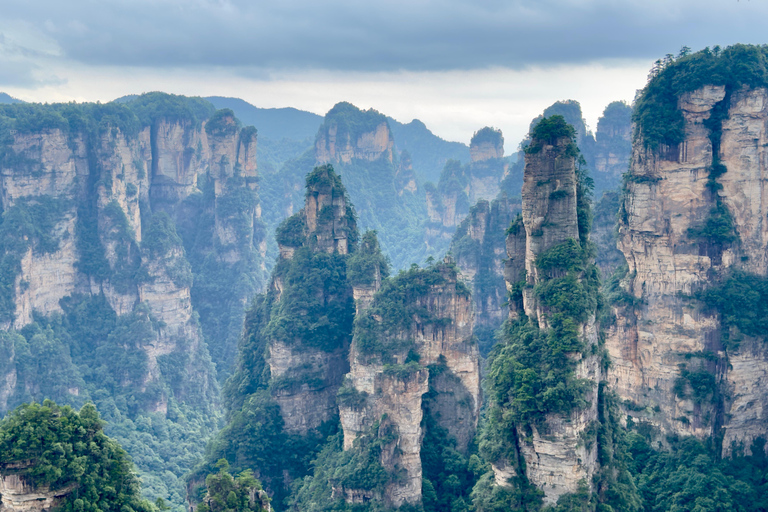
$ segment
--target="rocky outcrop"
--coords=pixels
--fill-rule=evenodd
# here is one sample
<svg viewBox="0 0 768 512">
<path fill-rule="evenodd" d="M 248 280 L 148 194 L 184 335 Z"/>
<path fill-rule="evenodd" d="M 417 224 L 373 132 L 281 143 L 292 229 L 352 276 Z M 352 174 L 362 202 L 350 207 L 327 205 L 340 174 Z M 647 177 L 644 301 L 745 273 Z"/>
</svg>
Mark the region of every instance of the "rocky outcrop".
<svg viewBox="0 0 768 512">
<path fill-rule="evenodd" d="M 76 294 L 104 295 L 117 315 L 127 315 L 145 303 L 151 317 L 161 322 L 155 341 L 146 347 L 149 371 L 145 385 L 160 378 L 157 357 L 180 351 L 195 355 L 190 364 L 200 366 L 194 357 L 208 357 L 192 303 L 190 266 L 173 224 L 182 225 L 187 219 L 186 200 L 201 191 L 202 182 L 210 182 L 213 200 L 225 202 L 244 188 L 251 190 L 256 186 L 255 129 L 242 129 L 230 111 L 221 111 L 202 121 L 175 114 L 127 123 L 107 118 L 100 120 L 83 106 L 83 123 L 67 127 L 15 130 L 0 166 L 0 188 L 6 228 L 33 212 L 35 226 L 19 225 L 16 229 L 31 229 L 34 236 L 26 235 L 21 244 L 4 244 L 5 257 L 19 260 L 14 282 L 4 297 L 4 326 L 19 329 L 33 321 L 33 314 L 49 315 L 61 311 L 60 300 Z M 226 207 L 214 208 L 213 246 L 220 247 L 223 263 L 245 260 L 244 246 L 263 250 L 262 241 L 253 235 L 260 213 L 255 202 L 238 206 L 238 212 L 228 212 Z M 213 396 L 216 385 L 205 361 L 206 371 L 190 371 L 200 377 L 206 396 Z M 147 240 L 146 226 L 153 226 L 161 211 L 171 215 L 152 240 Z M 134 116 L 129 108 L 117 107 L 124 116 Z M 179 399 L 185 395 L 182 389 L 176 389 Z"/>
<path fill-rule="evenodd" d="M 553 328 L 550 315 L 561 314 L 538 293 L 552 280 L 566 277 L 566 271 L 556 266 L 564 263 L 558 260 L 554 270 L 542 264 L 541 258 L 551 250 L 571 245 L 576 251 L 581 237 L 577 207 L 579 187 L 576 171 L 576 150 L 572 136 L 562 136 L 549 140 L 534 137 L 526 157 L 524 183 L 522 191 L 522 217 L 511 225 L 507 239 L 508 260 L 505 268 L 510 290 L 522 294 L 522 301 L 510 300 L 511 318 L 516 319 L 525 314 L 541 331 Z M 494 470 L 497 485 L 508 485 L 507 479 L 516 471 L 522 470 L 529 481 L 544 491 L 546 503 L 554 504 L 563 494 L 577 492 L 581 481 L 591 486 L 592 478 L 598 468 L 596 444 L 583 441 L 592 424 L 598 421 L 597 396 L 601 376 L 600 361 L 595 350 L 598 340 L 593 309 L 582 316 L 587 319 L 578 325 L 577 334 L 583 349 L 567 353 L 567 364 L 573 365 L 573 376 L 584 384 L 586 405 L 573 407 L 569 414 L 545 413 L 541 421 L 519 426 L 514 451 L 525 461 L 524 468 L 515 468 L 515 460 L 495 461 Z M 582 273 L 574 278 L 581 281 L 589 278 Z M 570 291 L 575 293 L 571 284 Z"/>
<path fill-rule="evenodd" d="M 748 449 L 753 439 L 765 436 L 768 428 L 763 411 L 768 396 L 758 383 L 763 382 L 767 359 L 760 341 L 746 339 L 737 347 L 725 348 L 721 340 L 724 328 L 718 315 L 692 298 L 697 291 L 710 286 L 733 268 L 766 276 L 766 199 L 763 188 L 767 177 L 765 150 L 768 92 L 764 88 L 728 90 L 723 86 L 706 86 L 681 96 L 678 105 L 685 122 L 685 139 L 679 146 L 647 148 L 641 131 L 633 146 L 633 160 L 619 224 L 619 247 L 628 261 L 629 271 L 622 283 L 633 304 L 616 307 L 618 321 L 606 342 L 612 361 L 607 380 L 629 405 L 625 413 L 657 427 L 661 434 L 682 434 L 706 438 L 723 429 L 723 451 L 728 454 L 734 444 Z M 726 207 L 739 240 L 734 243 L 719 243 L 694 236 L 714 209 Z M 692 372 L 716 383 L 720 391 L 697 397 L 685 392 L 687 378 Z M 720 140 L 712 135 L 719 127 L 711 122 L 717 108 L 723 113 Z M 724 165 L 725 174 L 712 176 L 714 164 Z"/>
<path fill-rule="evenodd" d="M 326 115 L 325 122 L 317 135 L 315 145 L 315 156 L 318 164 L 350 164 L 354 160 L 375 161 L 383 158 L 389 162 L 393 162 L 393 153 L 394 141 L 386 117 L 372 109 L 362 112 L 349 103 L 342 102 L 338 104 Z M 364 117 L 363 126 L 355 119 L 351 118 L 359 113 Z"/>
<path fill-rule="evenodd" d="M 599 119 L 595 136 L 594 152 L 590 164 L 594 181 L 596 198 L 600 199 L 603 191 L 618 188 L 621 182 L 621 177 L 628 169 L 632 148 L 631 107 L 625 103 L 616 101 L 609 104 Z"/>
<path fill-rule="evenodd" d="M 0 464 L 0 512 L 44 512 L 53 510 L 60 506 L 64 500 L 73 490 L 74 486 L 57 489 L 52 489 L 47 486 L 33 486 L 25 478 L 18 474 L 19 469 L 18 464 Z"/>
<path fill-rule="evenodd" d="M 507 317 L 509 310 L 506 306 L 507 294 L 505 279 L 505 270 L 507 229 L 521 210 L 521 202 L 516 199 L 510 199 L 505 196 L 490 202 L 481 200 L 471 208 L 469 213 L 458 227 L 451 243 L 450 251 L 461 272 L 461 278 L 471 287 L 475 314 L 474 334 L 478 337 L 482 354 L 486 355 L 494 343 L 494 333 Z"/>
<path fill-rule="evenodd" d="M 395 506 L 420 502 L 422 477 L 420 453 L 422 433 L 423 397 L 432 387 L 436 392 L 434 410 L 442 411 L 437 420 L 457 441 L 458 450 L 465 451 L 476 427 L 480 404 L 479 356 L 477 346 L 472 341 L 472 317 L 471 300 L 451 264 L 440 264 L 426 269 L 412 270 L 409 274 L 397 276 L 375 296 L 373 304 L 363 312 L 363 319 L 359 320 L 350 354 L 350 370 L 340 394 L 339 408 L 344 435 L 344 450 L 358 450 L 357 440 L 366 438 L 374 428 L 388 432 L 379 462 L 388 472 L 402 471 L 404 476 L 389 480 L 384 493 L 385 502 Z M 429 283 L 424 292 L 401 302 L 397 288 L 418 282 Z M 400 321 L 381 316 L 393 301 L 407 311 L 419 312 Z M 368 344 L 371 336 L 375 336 L 380 347 L 373 351 Z M 436 365 L 443 370 L 432 375 L 431 365 Z"/>
<path fill-rule="evenodd" d="M 291 329 L 289 338 L 275 338 L 269 334 L 266 361 L 270 369 L 272 397 L 279 404 L 285 430 L 292 433 L 305 434 L 331 419 L 336 412 L 336 393 L 349 366 L 347 359 L 349 334 L 341 330 L 351 326 L 351 311 L 346 306 L 352 299 L 352 289 L 344 282 L 336 282 L 332 279 L 316 277 L 313 282 L 304 282 L 311 270 L 311 260 L 329 254 L 337 273 L 346 266 L 344 260 L 356 247 L 358 233 L 354 214 L 341 179 L 328 165 L 318 167 L 308 175 L 304 209 L 285 220 L 278 229 L 277 239 L 281 248 L 281 261 L 273 274 L 271 286 L 276 308 L 298 318 L 291 318 L 286 321 L 298 323 L 303 322 L 302 316 L 313 315 L 324 316 L 323 308 L 338 308 L 336 312 L 349 313 L 350 318 L 333 318 L 338 332 L 332 332 L 335 341 L 318 348 L 311 330 Z M 306 305 L 293 302 L 304 293 L 308 293 L 320 301 L 311 313 L 306 310 Z M 308 251 L 308 258 L 298 263 L 295 259 L 296 251 Z M 329 323 L 326 315 L 323 322 Z"/>
</svg>

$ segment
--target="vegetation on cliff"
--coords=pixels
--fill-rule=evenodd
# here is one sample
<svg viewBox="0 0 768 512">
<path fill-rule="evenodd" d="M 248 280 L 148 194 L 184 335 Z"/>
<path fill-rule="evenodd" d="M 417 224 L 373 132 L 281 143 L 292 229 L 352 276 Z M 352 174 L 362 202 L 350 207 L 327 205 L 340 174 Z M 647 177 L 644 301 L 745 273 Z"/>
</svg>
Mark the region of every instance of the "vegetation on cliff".
<svg viewBox="0 0 768 512">
<path fill-rule="evenodd" d="M 66 512 L 127 512 L 155 512 L 157 508 L 140 497 L 139 484 L 127 454 L 117 443 L 106 436 L 103 431 L 103 424 L 95 407 L 91 404 L 85 404 L 79 412 L 67 406 L 60 407 L 50 400 L 45 400 L 42 404 L 34 403 L 21 405 L 0 422 L 0 471 L 13 471 L 34 487 L 62 491 L 65 495 L 59 510 Z"/>
<path fill-rule="evenodd" d="M 247 470 L 234 477 L 229 472 L 229 464 L 225 459 L 221 459 L 216 465 L 219 471 L 206 477 L 204 494 L 201 501 L 196 510 L 200 512 L 270 512 L 269 499 L 260 484 L 251 471 Z"/>
<path fill-rule="evenodd" d="M 742 86 L 755 87 L 768 87 L 768 48 L 760 46 L 738 44 L 722 49 L 718 46 L 693 53 L 685 46 L 676 57 L 670 54 L 663 59 L 656 62 L 649 75 L 649 81 L 636 102 L 633 119 L 637 126 L 636 134 L 641 135 L 646 146 L 654 149 L 663 144 L 669 146 L 676 145 L 684 140 L 684 118 L 678 107 L 678 100 L 682 94 L 696 90 L 707 85 L 716 85 L 725 86 L 727 90 L 733 91 Z"/>
</svg>

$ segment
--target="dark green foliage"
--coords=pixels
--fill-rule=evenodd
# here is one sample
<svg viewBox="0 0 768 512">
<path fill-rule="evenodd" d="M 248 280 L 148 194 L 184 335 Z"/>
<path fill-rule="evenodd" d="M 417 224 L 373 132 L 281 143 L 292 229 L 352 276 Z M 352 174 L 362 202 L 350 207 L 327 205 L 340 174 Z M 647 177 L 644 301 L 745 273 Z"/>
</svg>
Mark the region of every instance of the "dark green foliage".
<svg viewBox="0 0 768 512">
<path fill-rule="evenodd" d="M 632 119 L 632 107 L 623 101 L 614 101 L 607 105 L 598 121 L 598 126 L 596 134 L 597 143 L 605 142 L 609 144 L 608 147 L 617 149 L 626 150 L 627 145 L 626 141 L 622 142 L 624 138 L 619 136 L 620 132 L 629 127 Z"/>
<path fill-rule="evenodd" d="M 354 304 L 349 286 L 346 280 L 346 257 L 338 254 L 315 253 L 305 246 L 297 250 L 288 264 L 279 269 L 284 287 L 281 300 L 272 307 L 269 321 L 263 335 L 271 339 L 278 339 L 288 343 L 296 343 L 329 351 L 333 351 L 348 345 L 354 314 Z"/>
<path fill-rule="evenodd" d="M 383 496 L 387 484 L 398 478 L 397 470 L 393 473 L 387 471 L 380 463 L 380 455 L 383 448 L 392 449 L 391 445 L 397 438 L 391 427 L 383 420 L 374 424 L 367 434 L 359 437 L 355 442 L 354 449 L 342 451 L 343 436 L 340 432 L 330 437 L 312 464 L 313 472 L 294 484 L 292 495 L 288 502 L 291 509 L 311 512 L 340 511 L 371 511 L 382 512 L 393 508 L 383 505 Z M 344 489 L 361 491 L 370 498 L 365 504 L 351 505 L 346 504 L 342 496 L 337 494 L 334 499 L 332 489 L 340 490 Z M 407 510 L 405 504 L 401 510 Z"/>
<path fill-rule="evenodd" d="M 212 104 L 202 98 L 196 97 L 188 97 L 158 92 L 150 92 L 139 96 L 125 104 L 138 118 L 142 125 L 146 126 L 151 125 L 160 120 L 164 120 L 172 122 L 186 122 L 199 127 L 202 122 L 207 120 L 216 112 Z"/>
<path fill-rule="evenodd" d="M 501 130 L 489 127 L 485 127 L 473 134 L 470 144 L 473 145 L 479 145 L 483 143 L 489 143 L 495 146 L 501 146 L 503 149 L 504 139 Z"/>
<path fill-rule="evenodd" d="M 658 451 L 652 448 L 648 439 L 636 432 L 630 432 L 627 436 L 631 457 L 630 470 L 634 477 L 643 502 L 643 511 L 656 512 L 692 510 L 704 512 L 749 512 L 766 510 L 768 506 L 768 463 L 765 453 L 765 442 L 759 438 L 751 446 L 752 456 L 742 456 L 737 452 L 733 458 L 721 459 L 712 443 L 704 444 L 692 437 L 673 441 L 669 450 Z"/>
<path fill-rule="evenodd" d="M 51 254 L 58 250 L 60 235 L 56 231 L 56 225 L 70 208 L 68 201 L 45 196 L 21 199 L 2 213 L 2 220 L 0 224 L 0 320 L 5 321 L 12 320 L 15 312 L 15 279 L 21 271 L 21 259 L 31 247 L 36 254 Z"/>
<path fill-rule="evenodd" d="M 124 293 L 137 283 L 144 280 L 144 275 L 140 272 L 141 260 L 137 244 L 135 242 L 135 235 L 123 210 L 116 200 L 112 200 L 104 208 L 102 212 L 104 221 L 103 235 L 105 240 L 115 242 L 114 248 L 115 252 L 115 262 L 112 268 L 111 282 L 120 291 Z"/>
<path fill-rule="evenodd" d="M 84 103 L 80 104 L 74 103 L 42 104 L 28 103 L 22 103 L 11 105 L 0 105 L 0 126 L 3 130 L 12 129 L 22 133 L 31 133 L 44 131 L 59 130 L 68 135 L 71 143 L 78 134 L 84 135 L 89 132 L 102 133 L 107 129 L 118 128 L 124 135 L 132 137 L 137 135 L 141 126 L 140 121 L 131 109 L 124 105 L 116 103 Z M 12 150 L 6 147 L 3 153 L 6 158 L 13 158 Z"/>
<path fill-rule="evenodd" d="M 370 286 L 374 284 L 377 272 L 381 280 L 389 276 L 389 261 L 382 255 L 375 231 L 366 231 L 363 235 L 358 248 L 355 251 L 347 260 L 347 279 L 351 286 Z"/>
<path fill-rule="evenodd" d="M 127 455 L 118 444 L 107 437 L 103 431 L 103 424 L 93 404 L 85 404 L 79 413 L 67 406 L 61 407 L 47 399 L 42 405 L 34 403 L 20 406 L 0 422 L 0 460 L 6 463 L 18 462 L 31 465 L 21 470 L 21 474 L 34 486 L 48 485 L 53 489 L 70 489 L 60 509 L 64 512 L 92 512 L 105 511 L 124 512 L 129 509 L 138 512 L 152 512 L 156 509 L 148 502 L 140 498 L 138 481 L 132 471 L 132 465 Z"/>
<path fill-rule="evenodd" d="M 689 228 L 687 233 L 689 237 L 700 240 L 713 246 L 720 246 L 731 243 L 739 239 L 733 219 L 727 206 L 718 200 L 716 205 L 711 209 L 702 227 L 693 227 Z"/>
<path fill-rule="evenodd" d="M 707 307 L 719 313 L 722 327 L 722 336 L 724 345 L 730 349 L 737 349 L 740 341 L 739 333 L 749 336 L 763 338 L 768 330 L 768 278 L 736 270 L 719 283 L 709 287 L 696 294 L 696 298 L 704 302 Z"/>
<path fill-rule="evenodd" d="M 278 244 L 288 247 L 301 247 L 305 243 L 307 238 L 305 217 L 302 212 L 299 212 L 287 218 L 279 224 L 276 230 L 276 240 Z"/>
<path fill-rule="evenodd" d="M 203 362 L 201 354 L 189 353 L 181 339 L 179 351 L 157 358 L 162 372 L 160 381 L 144 385 L 147 374 L 146 345 L 156 340 L 156 328 L 143 305 L 131 314 L 117 317 L 104 296 L 70 296 L 61 301 L 63 315 L 53 315 L 49 318 L 37 317 L 35 322 L 24 327 L 19 335 L 10 331 L 0 336 L 0 354 L 9 349 L 13 355 L 11 359 L 17 375 L 16 391 L 10 398 L 9 405 L 48 397 L 79 406 L 90 398 L 108 422 L 107 433 L 120 442 L 131 455 L 141 474 L 145 496 L 168 498 L 177 512 L 183 502 L 184 492 L 180 477 L 200 459 L 203 447 L 200 440 L 210 436 L 216 422 L 216 415 L 206 408 L 212 398 L 186 379 L 188 357 Z M 156 405 L 163 395 L 168 397 L 167 414 L 144 412 Z M 199 410 L 194 413 L 189 405 L 179 404 L 174 396 L 182 396 Z"/>
<path fill-rule="evenodd" d="M 200 512 L 265 512 L 269 510 L 269 500 L 262 491 L 261 485 L 250 470 L 245 471 L 235 478 L 228 472 L 229 464 L 224 458 L 217 463 L 219 473 L 206 476 L 206 493 L 202 501 L 196 509 Z"/>
<path fill-rule="evenodd" d="M 511 510 L 527 512 L 537 512 L 541 510 L 543 493 L 526 481 L 517 482 L 518 485 L 508 487 L 495 485 L 494 473 L 488 470 L 478 481 L 471 493 L 473 507 L 478 512 L 506 512 Z"/>
<path fill-rule="evenodd" d="M 263 225 L 253 219 L 253 211 L 259 200 L 258 195 L 246 185 L 244 178 L 235 176 L 227 180 L 223 192 L 216 196 L 213 181 L 208 175 L 197 179 L 201 193 L 191 195 L 182 203 L 176 216 L 175 231 L 183 242 L 185 256 L 191 266 L 192 278 L 191 296 L 194 309 L 200 316 L 200 323 L 213 360 L 216 364 L 220 381 L 230 374 L 235 361 L 237 343 L 241 333 L 245 307 L 266 280 L 262 267 L 263 263 L 257 249 L 259 242 L 264 238 Z M 216 229 L 233 230 L 236 235 L 234 242 L 225 246 L 217 242 Z M 172 232 L 160 229 L 160 239 L 169 242 L 176 242 Z M 183 279 L 179 282 L 188 282 L 188 273 L 182 267 L 178 273 Z M 238 258 L 233 263 L 228 257 L 235 250 Z M 184 258 L 175 258 L 176 264 L 184 266 Z"/>
<path fill-rule="evenodd" d="M 143 235 L 142 244 L 142 248 L 147 250 L 152 258 L 161 258 L 165 256 L 173 249 L 181 248 L 182 244 L 182 240 L 177 234 L 173 220 L 163 211 L 152 216 Z"/>
<path fill-rule="evenodd" d="M 338 427 L 338 419 L 329 422 L 316 431 L 312 431 L 303 436 L 286 433 L 283 429 L 283 422 L 279 407 L 266 389 L 260 389 L 245 397 L 240 408 L 230 412 L 227 425 L 206 448 L 206 463 L 197 467 L 191 477 L 199 477 L 214 471 L 214 460 L 226 459 L 238 470 L 253 469 L 257 477 L 263 481 L 274 495 L 273 504 L 278 510 L 282 509 L 283 500 L 289 495 L 283 479 L 284 471 L 292 478 L 300 478 L 310 472 L 310 463 L 318 454 L 326 438 L 336 435 Z"/>
<path fill-rule="evenodd" d="M 223 137 L 235 135 L 240 127 L 240 123 L 235 116 L 234 112 L 228 108 L 218 110 L 214 113 L 210 117 L 206 123 L 205 128 L 206 133 L 210 136 Z M 256 133 L 254 128 L 254 132 L 247 132 L 252 135 Z"/>
<path fill-rule="evenodd" d="M 576 133 L 572 125 L 568 124 L 563 116 L 559 115 L 552 115 L 554 116 L 542 118 L 531 131 L 532 143 L 526 148 L 526 152 L 533 153 L 539 152 L 544 144 L 551 145 L 556 144 L 558 139 L 562 138 L 575 139 Z"/>
<path fill-rule="evenodd" d="M 356 144 L 358 137 L 365 133 L 374 131 L 377 127 L 383 123 L 387 123 L 387 130 L 389 128 L 386 116 L 373 109 L 362 111 L 350 103 L 346 102 L 339 102 L 325 116 L 324 126 L 328 128 L 336 125 L 338 141 L 339 139 L 343 145 L 344 137 L 348 135 L 353 146 Z"/>
<path fill-rule="evenodd" d="M 504 345 L 498 345 L 491 354 L 486 384 L 489 398 L 493 405 L 488 412 L 485 443 L 481 443 L 481 450 L 486 460 L 493 461 L 506 455 L 510 447 L 505 445 L 504 437 L 515 430 L 515 425 L 525 426 L 534 423 L 539 424 L 547 413 L 567 414 L 575 408 L 586 406 L 584 396 L 588 383 L 575 377 L 573 366 L 568 357 L 569 352 L 580 349 L 580 343 L 574 335 L 574 324 L 565 319 L 548 334 L 531 323 L 506 325 L 503 337 L 510 342 Z M 558 334 L 565 335 L 565 339 L 558 339 Z"/>
<path fill-rule="evenodd" d="M 680 369 L 680 375 L 676 380 L 673 389 L 675 395 L 683 399 L 690 398 L 697 404 L 705 402 L 717 401 L 718 395 L 718 387 L 715 375 L 705 369 L 698 369 L 691 372 L 684 367 Z"/>
<path fill-rule="evenodd" d="M 386 364 L 394 363 L 393 356 L 397 354 L 406 354 L 413 344 L 411 328 L 414 322 L 420 325 L 431 324 L 437 326 L 446 325 L 451 319 L 434 317 L 427 309 L 426 304 L 419 300 L 439 286 L 446 286 L 449 282 L 447 277 L 456 280 L 456 270 L 450 265 L 439 263 L 426 268 L 413 267 L 406 271 L 401 271 L 393 277 L 383 282 L 372 305 L 355 318 L 355 336 L 360 354 L 370 358 L 377 358 Z M 457 292 L 461 292 L 457 283 Z"/>
<path fill-rule="evenodd" d="M 472 284 L 472 294 L 475 307 L 476 320 L 474 330 L 482 356 L 486 358 L 495 341 L 494 333 L 502 323 L 496 320 L 495 315 L 498 307 L 502 305 L 507 294 L 504 278 L 499 274 L 497 269 L 499 254 L 506 253 L 506 237 L 520 208 L 520 200 L 513 200 L 503 197 L 490 202 L 481 200 L 471 208 L 469 214 L 458 226 L 451 241 L 450 252 L 461 268 L 474 270 L 475 275 Z M 470 234 L 470 227 L 475 233 L 480 232 L 485 233 L 481 241 L 475 240 Z M 518 225 L 522 230 L 522 217 Z"/>
<path fill-rule="evenodd" d="M 633 119 L 647 147 L 656 148 L 662 144 L 670 146 L 682 142 L 684 138 L 684 119 L 677 105 L 679 97 L 684 93 L 696 90 L 706 85 L 724 85 L 729 90 L 736 90 L 744 85 L 751 87 L 765 87 L 768 83 L 768 47 L 737 44 L 720 51 L 713 51 L 708 48 L 698 52 L 676 58 L 670 55 L 663 62 L 658 60 L 651 72 L 649 82 L 636 102 Z"/>
<path fill-rule="evenodd" d="M 579 241 L 569 239 L 540 254 L 536 261 L 541 277 L 534 289 L 534 294 L 547 320 L 548 329 L 542 330 L 535 320 L 523 316 L 517 322 L 507 321 L 500 335 L 500 343 L 491 351 L 486 379 L 486 393 L 489 403 L 479 449 L 487 461 L 493 462 L 504 459 L 513 464 L 516 460 L 515 437 L 524 434 L 532 424 L 542 429 L 545 416 L 550 413 L 565 414 L 588 405 L 585 398 L 590 382 L 575 376 L 575 364 L 569 355 L 578 352 L 588 356 L 577 327 L 595 313 L 598 306 L 599 277 L 597 268 L 592 262 L 594 249 L 588 237 L 591 224 L 590 194 L 592 185 L 582 165 L 577 170 L 577 212 L 579 216 Z M 537 127 L 554 119 L 555 126 L 570 128 L 560 119 L 544 118 Z M 516 220 L 509 229 L 514 233 L 523 228 L 522 223 Z"/>
<path fill-rule="evenodd" d="M 597 510 L 601 512 L 638 512 L 642 510 L 642 501 L 631 471 L 633 461 L 629 450 L 628 433 L 621 421 L 622 414 L 619 408 L 619 401 L 615 394 L 607 388 L 606 383 L 600 383 L 598 397 L 598 421 L 595 427 L 595 442 L 597 442 L 599 470 L 594 478 L 595 490 L 594 494 L 599 504 Z"/>
<path fill-rule="evenodd" d="M 438 373 L 446 371 L 447 366 L 430 366 L 430 391 L 422 397 L 422 407 L 424 411 L 422 426 L 424 434 L 420 452 L 423 476 L 422 491 L 424 512 L 459 511 L 467 511 L 471 509 L 470 493 L 477 480 L 480 470 L 485 469 L 475 454 L 474 459 L 470 464 L 471 452 L 462 455 L 456 448 L 456 441 L 445 428 L 441 427 L 438 421 L 439 412 L 435 408 L 434 400 L 437 394 L 434 383 Z"/>
</svg>

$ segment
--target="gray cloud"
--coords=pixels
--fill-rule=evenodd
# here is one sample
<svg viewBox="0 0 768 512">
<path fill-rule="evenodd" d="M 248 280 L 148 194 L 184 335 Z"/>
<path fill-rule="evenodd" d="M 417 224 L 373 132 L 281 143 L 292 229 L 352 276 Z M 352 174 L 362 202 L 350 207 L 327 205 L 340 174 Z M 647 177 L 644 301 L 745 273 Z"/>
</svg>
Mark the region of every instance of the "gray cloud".
<svg viewBox="0 0 768 512">
<path fill-rule="evenodd" d="M 28 24 L 57 43 L 63 56 L 89 65 L 123 65 L 161 67 L 227 66 L 261 70 L 320 69 L 365 71 L 474 69 L 495 66 L 518 68 L 530 65 L 576 63 L 615 58 L 655 59 L 686 44 L 694 48 L 738 42 L 765 43 L 764 21 L 768 12 L 768 2 L 727 0 L 649 0 L 645 1 L 585 0 L 395 0 L 375 3 L 357 0 L 101 0 L 32 0 L 25 2 L 0 0 L 4 20 Z"/>
<path fill-rule="evenodd" d="M 40 51 L 18 44 L 0 31 L 0 86 L 34 88 L 52 84 L 60 84 L 64 82 L 57 77 L 45 73 L 45 70 L 36 62 L 44 55 Z"/>
</svg>

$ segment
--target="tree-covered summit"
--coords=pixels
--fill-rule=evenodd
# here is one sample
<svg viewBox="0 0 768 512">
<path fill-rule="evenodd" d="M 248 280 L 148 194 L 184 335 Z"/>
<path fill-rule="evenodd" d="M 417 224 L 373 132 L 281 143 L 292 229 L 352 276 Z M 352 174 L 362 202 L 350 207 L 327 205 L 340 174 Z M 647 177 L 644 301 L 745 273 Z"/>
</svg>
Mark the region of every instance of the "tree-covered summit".
<svg viewBox="0 0 768 512">
<path fill-rule="evenodd" d="M 706 85 L 725 86 L 729 91 L 744 86 L 753 88 L 768 87 L 768 45 L 757 45 L 736 44 L 722 49 L 718 46 L 691 53 L 689 48 L 684 47 L 677 56 L 669 54 L 663 59 L 657 60 L 650 72 L 648 83 L 641 93 L 636 102 L 633 119 L 637 127 L 637 133 L 642 136 L 646 147 L 655 148 L 661 144 L 670 145 L 681 143 L 685 137 L 683 116 L 678 107 L 679 97 L 685 93 L 694 91 Z"/>
<path fill-rule="evenodd" d="M 362 110 L 347 101 L 338 103 L 326 114 L 323 126 L 326 130 L 335 126 L 337 129 L 337 136 L 345 134 L 349 134 L 350 138 L 353 142 L 364 133 L 374 131 L 377 127 L 383 123 L 388 124 L 386 116 L 374 109 Z M 321 127 L 320 134 L 324 131 Z"/>
<path fill-rule="evenodd" d="M 503 146 L 504 140 L 501 129 L 489 127 L 484 127 L 473 134 L 470 143 L 472 146 L 484 143 L 489 143 L 495 146 Z"/>
<path fill-rule="evenodd" d="M 140 496 L 138 479 L 133 471 L 133 465 L 125 451 L 103 433 L 103 422 L 93 404 L 85 404 L 79 412 L 68 406 L 61 407 L 46 399 L 42 404 L 34 403 L 21 405 L 0 422 L 0 473 L 14 472 L 35 489 L 58 490 L 64 497 L 59 510 L 66 512 L 155 512 L 156 508 Z"/>
</svg>

